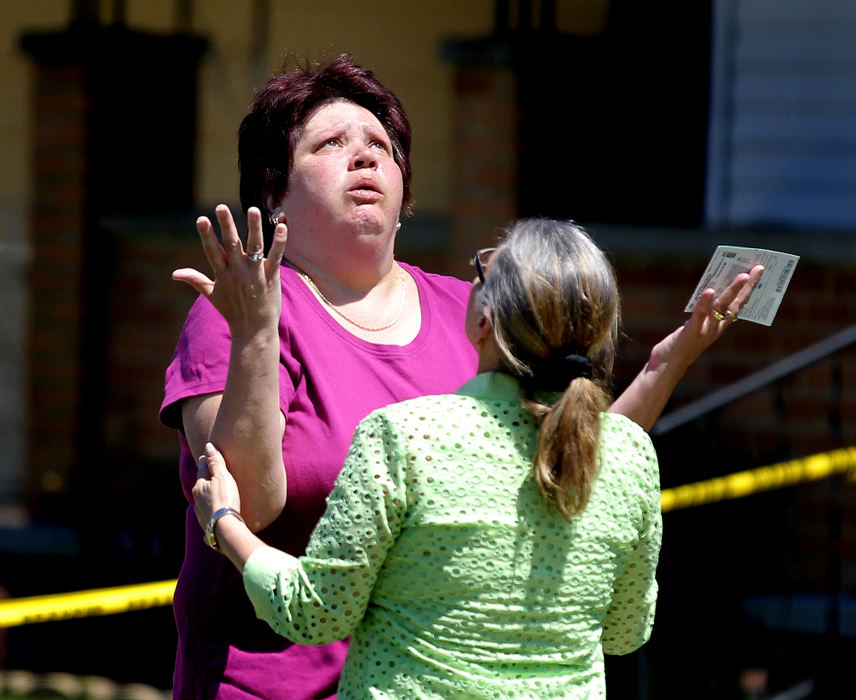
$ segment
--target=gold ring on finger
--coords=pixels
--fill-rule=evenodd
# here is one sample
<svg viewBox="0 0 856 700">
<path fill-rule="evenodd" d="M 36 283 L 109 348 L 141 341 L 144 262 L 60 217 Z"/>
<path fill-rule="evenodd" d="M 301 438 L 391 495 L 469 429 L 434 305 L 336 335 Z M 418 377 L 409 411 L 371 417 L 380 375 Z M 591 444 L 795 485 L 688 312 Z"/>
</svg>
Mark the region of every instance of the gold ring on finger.
<svg viewBox="0 0 856 700">
<path fill-rule="evenodd" d="M 726 316 L 723 313 L 716 309 L 712 309 L 711 313 L 714 317 L 716 320 L 721 321 L 725 320 Z"/>
</svg>

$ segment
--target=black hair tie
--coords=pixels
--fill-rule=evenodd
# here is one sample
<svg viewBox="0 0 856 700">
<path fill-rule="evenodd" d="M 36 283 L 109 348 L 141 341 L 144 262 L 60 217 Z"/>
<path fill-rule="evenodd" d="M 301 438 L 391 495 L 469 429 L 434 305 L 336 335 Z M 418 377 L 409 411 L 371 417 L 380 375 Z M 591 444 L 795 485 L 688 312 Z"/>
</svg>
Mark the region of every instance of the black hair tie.
<svg viewBox="0 0 856 700">
<path fill-rule="evenodd" d="M 589 358 L 575 350 L 564 354 L 542 359 L 535 365 L 535 371 L 532 381 L 533 388 L 546 391 L 564 391 L 573 380 L 580 377 L 592 380 L 593 372 L 593 367 Z"/>
<path fill-rule="evenodd" d="M 567 383 L 578 377 L 582 377 L 591 380 L 593 368 L 589 358 L 578 353 L 572 353 L 560 358 L 559 362 L 563 368 L 567 378 Z"/>
</svg>

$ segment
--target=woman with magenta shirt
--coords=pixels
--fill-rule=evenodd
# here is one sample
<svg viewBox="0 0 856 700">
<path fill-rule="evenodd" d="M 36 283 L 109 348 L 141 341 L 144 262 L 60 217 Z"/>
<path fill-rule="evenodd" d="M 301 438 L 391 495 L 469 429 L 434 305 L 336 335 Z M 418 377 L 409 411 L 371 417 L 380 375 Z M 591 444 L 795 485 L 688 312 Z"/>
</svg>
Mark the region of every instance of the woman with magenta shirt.
<svg viewBox="0 0 856 700">
<path fill-rule="evenodd" d="M 334 698 L 348 642 L 316 646 L 293 645 L 255 618 L 239 574 L 226 559 L 207 547 L 192 508 L 191 489 L 197 478 L 196 459 L 210 439 L 221 450 L 240 491 L 242 518 L 265 542 L 294 555 L 301 555 L 345 459 L 356 424 L 377 407 L 422 395 L 454 392 L 476 373 L 476 355 L 463 330 L 470 284 L 430 273 L 394 260 L 394 243 L 401 213 L 410 212 L 410 125 L 398 99 L 367 71 L 344 56 L 317 70 L 302 69 L 274 76 L 258 94 L 239 130 L 241 197 L 249 228 L 245 253 L 229 209 L 221 205 L 216 212 L 222 240 L 219 244 L 210 221 L 202 216 L 197 225 L 216 279 L 249 275 L 261 265 L 264 283 L 242 301 L 247 322 L 230 327 L 208 298 L 219 304 L 217 286 L 200 272 L 179 269 L 174 278 L 191 283 L 202 295 L 192 307 L 167 374 L 161 419 L 180 433 L 182 486 L 189 503 L 186 522 L 186 552 L 174 600 L 179 639 L 174 682 L 175 698 Z M 715 301 L 708 293 L 688 322 L 655 346 L 648 364 L 612 407 L 647 429 L 653 424 L 684 371 L 729 325 L 709 315 Z M 737 312 L 750 295 L 761 268 L 740 277 L 715 302 L 719 310 Z M 251 315 L 269 313 L 272 305 L 259 302 L 273 294 L 282 295 L 277 337 Z M 282 270 L 262 253 L 270 246 L 268 258 L 283 256 Z"/>
</svg>

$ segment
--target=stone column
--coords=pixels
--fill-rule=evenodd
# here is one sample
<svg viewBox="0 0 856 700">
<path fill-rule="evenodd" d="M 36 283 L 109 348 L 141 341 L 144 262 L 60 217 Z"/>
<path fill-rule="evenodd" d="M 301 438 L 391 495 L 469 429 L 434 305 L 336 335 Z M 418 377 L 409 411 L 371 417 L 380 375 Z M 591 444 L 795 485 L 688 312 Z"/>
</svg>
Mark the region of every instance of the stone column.
<svg viewBox="0 0 856 700">
<path fill-rule="evenodd" d="M 474 275 L 465 263 L 477 249 L 494 243 L 497 227 L 505 224 L 516 216 L 518 209 L 518 187 L 519 157 L 518 134 L 519 124 L 518 77 L 511 60 L 511 43 L 501 38 L 480 41 L 447 42 L 444 48 L 445 58 L 455 64 L 454 80 L 452 209 L 451 238 L 449 247 L 450 273 L 465 277 Z"/>
</svg>

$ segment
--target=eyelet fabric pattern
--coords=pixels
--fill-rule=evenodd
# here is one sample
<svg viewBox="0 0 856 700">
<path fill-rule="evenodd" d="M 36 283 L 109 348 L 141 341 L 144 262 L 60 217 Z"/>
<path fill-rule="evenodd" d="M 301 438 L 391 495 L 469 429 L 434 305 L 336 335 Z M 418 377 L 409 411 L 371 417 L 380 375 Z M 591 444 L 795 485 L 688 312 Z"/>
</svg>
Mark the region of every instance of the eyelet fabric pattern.
<svg viewBox="0 0 856 700">
<path fill-rule="evenodd" d="M 301 644 L 319 644 L 353 635 L 339 690 L 339 698 L 605 698 L 603 653 L 624 654 L 639 648 L 651 635 L 657 591 L 655 575 L 662 529 L 657 458 L 648 435 L 631 420 L 615 414 L 601 415 L 599 473 L 586 510 L 569 521 L 543 499 L 532 476 L 532 457 L 538 437 L 534 418 L 521 407 L 518 384 L 506 375 L 489 373 L 477 376 L 457 394 L 424 397 L 382 408 L 360 422 L 347 460 L 304 557 L 298 559 L 266 547 L 255 552 L 244 569 L 245 585 L 257 612 L 276 631 Z"/>
</svg>

